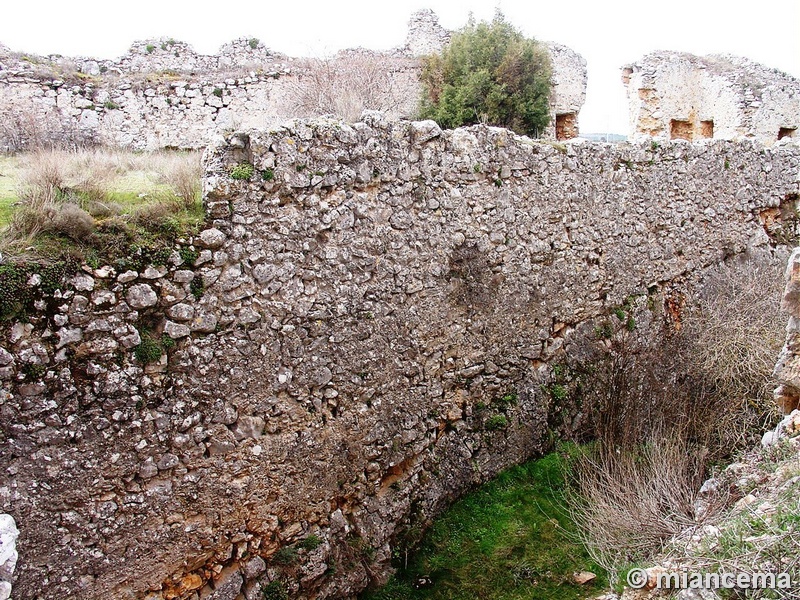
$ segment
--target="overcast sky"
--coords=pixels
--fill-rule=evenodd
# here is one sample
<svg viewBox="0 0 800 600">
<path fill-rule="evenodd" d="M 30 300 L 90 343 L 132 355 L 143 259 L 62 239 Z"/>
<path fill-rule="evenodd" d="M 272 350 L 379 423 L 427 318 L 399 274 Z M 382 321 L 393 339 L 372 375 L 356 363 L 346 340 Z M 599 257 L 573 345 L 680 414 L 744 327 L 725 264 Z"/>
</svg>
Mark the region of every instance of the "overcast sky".
<svg viewBox="0 0 800 600">
<path fill-rule="evenodd" d="M 1 0 L 0 41 L 12 49 L 40 54 L 53 53 L 114 58 L 123 54 L 133 40 L 167 35 L 190 43 L 200 53 L 215 53 L 222 44 L 240 36 L 257 37 L 272 49 L 295 56 L 322 55 L 342 48 L 360 46 L 385 50 L 403 43 L 410 14 L 420 8 L 433 8 L 446 28 L 456 29 L 464 25 L 471 10 L 478 19 L 490 19 L 498 5 L 510 21 L 528 36 L 563 43 L 580 52 L 588 61 L 589 80 L 587 101 L 579 118 L 582 132 L 627 132 L 627 113 L 619 68 L 653 50 L 679 50 L 697 54 L 724 53 L 739 54 L 800 77 L 800 0 L 760 0 L 753 2 L 710 0 L 675 0 L 659 2 L 624 0 L 603 1 L 469 0 L 394 0 L 389 2 L 358 0 L 272 0 L 202 3 L 171 0 L 135 0 L 128 2 L 85 0 L 78 2 Z"/>
</svg>

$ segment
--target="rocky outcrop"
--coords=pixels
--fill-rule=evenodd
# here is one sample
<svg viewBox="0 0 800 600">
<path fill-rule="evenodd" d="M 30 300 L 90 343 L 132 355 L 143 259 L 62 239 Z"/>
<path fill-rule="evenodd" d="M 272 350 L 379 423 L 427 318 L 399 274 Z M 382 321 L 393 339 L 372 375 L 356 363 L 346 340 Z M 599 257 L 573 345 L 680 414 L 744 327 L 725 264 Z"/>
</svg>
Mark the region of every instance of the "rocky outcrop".
<svg viewBox="0 0 800 600">
<path fill-rule="evenodd" d="M 797 195 L 800 150 L 792 145 L 769 151 L 748 143 L 634 145 L 546 144 L 488 126 L 442 131 L 432 122 L 398 122 L 372 112 L 354 126 L 331 120 L 298 121 L 280 129 L 230 135 L 207 152 L 205 184 L 206 229 L 158 258 L 133 255 L 115 265 L 74 268 L 62 278 L 55 266 L 15 273 L 19 294 L 2 306 L 23 306 L 25 319 L 3 323 L 0 333 L 0 429 L 0 508 L 20 522 L 17 598 L 257 598 L 268 585 L 299 598 L 349 598 L 389 573 L 392 551 L 410 542 L 432 516 L 470 487 L 539 452 L 572 423 L 545 388 L 553 366 L 596 340 L 595 324 L 632 296 L 648 297 L 641 329 L 659 329 L 694 275 L 734 254 L 776 243 L 774 218 L 767 227 L 760 216 Z M 236 169 L 253 175 L 245 181 L 230 176 Z"/>
<path fill-rule="evenodd" d="M 753 139 L 769 146 L 781 139 L 794 137 L 800 124 L 800 81 L 789 75 L 741 57 L 717 55 L 702 57 L 676 52 L 657 52 L 623 68 L 623 81 L 628 92 L 631 139 L 651 138 L 696 140 L 701 139 Z"/>
</svg>

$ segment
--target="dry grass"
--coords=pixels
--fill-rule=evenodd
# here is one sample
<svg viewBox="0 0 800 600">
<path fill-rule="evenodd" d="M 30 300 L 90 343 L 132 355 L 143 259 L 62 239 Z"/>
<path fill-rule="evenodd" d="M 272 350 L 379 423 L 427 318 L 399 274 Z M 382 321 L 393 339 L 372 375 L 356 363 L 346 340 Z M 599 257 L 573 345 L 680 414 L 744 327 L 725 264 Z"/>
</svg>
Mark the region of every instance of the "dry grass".
<svg viewBox="0 0 800 600">
<path fill-rule="evenodd" d="M 96 225 L 109 218 L 116 217 L 157 229 L 161 226 L 154 220 L 172 218 L 169 228 L 174 229 L 174 217 L 182 211 L 196 211 L 199 205 L 201 173 L 199 153 L 160 152 L 145 154 L 116 150 L 94 148 L 79 151 L 39 150 L 14 157 L 20 167 L 16 170 L 18 206 L 12 214 L 10 223 L 3 233 L 3 244 L 6 251 L 29 243 L 41 233 L 52 233 L 78 241 L 90 234 Z M 142 214 L 151 215 L 143 219 Z"/>
</svg>

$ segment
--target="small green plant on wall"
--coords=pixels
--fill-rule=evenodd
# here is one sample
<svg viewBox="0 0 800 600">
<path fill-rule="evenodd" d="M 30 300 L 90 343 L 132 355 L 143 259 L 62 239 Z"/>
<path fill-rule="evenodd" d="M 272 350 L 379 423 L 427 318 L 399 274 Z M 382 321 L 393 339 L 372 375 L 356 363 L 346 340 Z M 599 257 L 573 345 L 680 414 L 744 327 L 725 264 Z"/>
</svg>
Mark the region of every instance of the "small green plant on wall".
<svg viewBox="0 0 800 600">
<path fill-rule="evenodd" d="M 253 176 L 254 172 L 254 168 L 252 164 L 245 162 L 243 162 L 231 168 L 230 172 L 230 177 L 235 180 L 249 180 Z"/>
</svg>

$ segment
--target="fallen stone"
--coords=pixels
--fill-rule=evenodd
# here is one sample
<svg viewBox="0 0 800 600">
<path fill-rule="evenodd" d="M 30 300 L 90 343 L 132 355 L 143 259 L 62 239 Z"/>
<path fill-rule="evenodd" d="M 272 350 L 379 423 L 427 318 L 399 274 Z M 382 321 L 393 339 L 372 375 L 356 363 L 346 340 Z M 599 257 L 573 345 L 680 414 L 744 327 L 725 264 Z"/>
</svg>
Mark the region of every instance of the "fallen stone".
<svg viewBox="0 0 800 600">
<path fill-rule="evenodd" d="M 596 579 L 597 575 L 594 573 L 586 571 L 581 571 L 573 574 L 573 579 L 577 584 L 582 585 L 586 584 Z"/>
</svg>

